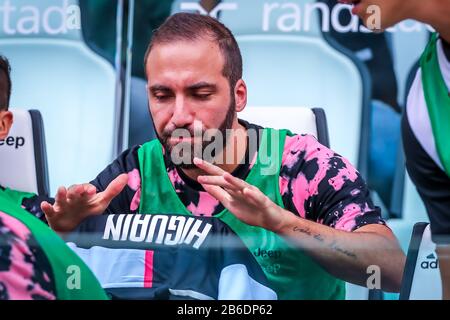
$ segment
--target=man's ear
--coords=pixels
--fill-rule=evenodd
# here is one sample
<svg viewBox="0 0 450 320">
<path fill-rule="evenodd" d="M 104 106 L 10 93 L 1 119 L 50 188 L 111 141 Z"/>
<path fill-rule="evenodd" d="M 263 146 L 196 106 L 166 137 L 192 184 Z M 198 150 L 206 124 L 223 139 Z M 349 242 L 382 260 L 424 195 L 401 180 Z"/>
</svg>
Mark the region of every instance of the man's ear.
<svg viewBox="0 0 450 320">
<path fill-rule="evenodd" d="M 13 123 L 13 114 L 9 111 L 0 111 L 0 139 L 3 139 L 7 137 L 10 129 Z"/>
<path fill-rule="evenodd" d="M 241 78 L 236 84 L 234 92 L 236 105 L 236 112 L 241 112 L 245 107 L 247 103 L 247 88 L 245 83 Z"/>
</svg>

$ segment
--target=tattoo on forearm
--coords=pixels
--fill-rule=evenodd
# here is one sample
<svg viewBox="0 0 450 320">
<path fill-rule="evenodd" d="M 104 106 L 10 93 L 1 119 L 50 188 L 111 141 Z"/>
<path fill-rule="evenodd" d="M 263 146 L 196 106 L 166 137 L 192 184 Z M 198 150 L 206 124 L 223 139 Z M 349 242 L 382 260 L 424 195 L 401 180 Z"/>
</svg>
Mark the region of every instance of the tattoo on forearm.
<svg viewBox="0 0 450 320">
<path fill-rule="evenodd" d="M 333 241 L 333 243 L 329 246 L 336 251 L 341 253 L 351 258 L 357 259 L 356 258 L 358 257 L 355 254 L 338 246 L 337 245 L 335 241 Z"/>
<path fill-rule="evenodd" d="M 318 234 L 314 234 L 309 228 L 302 228 L 295 226 L 293 229 L 294 232 L 298 232 L 303 233 L 309 236 L 311 236 L 316 240 L 322 242 L 326 241 L 325 240 L 322 235 Z"/>
<path fill-rule="evenodd" d="M 315 234 L 317 235 L 314 235 L 314 239 L 315 239 L 321 242 L 324 242 L 324 238 L 319 234 Z"/>
<path fill-rule="evenodd" d="M 294 232 L 298 232 L 306 234 L 309 236 L 313 235 L 312 234 L 311 231 L 307 228 L 300 228 L 296 226 L 295 226 L 293 230 Z"/>
<path fill-rule="evenodd" d="M 303 228 L 295 226 L 293 229 L 294 232 L 297 232 L 302 233 L 314 238 L 316 240 L 322 243 L 326 242 L 325 241 L 324 237 L 322 235 L 313 233 L 309 228 Z M 336 241 L 334 241 L 328 246 L 332 249 L 350 258 L 356 259 L 357 258 L 356 254 L 353 253 L 347 250 L 340 247 L 336 244 Z"/>
</svg>

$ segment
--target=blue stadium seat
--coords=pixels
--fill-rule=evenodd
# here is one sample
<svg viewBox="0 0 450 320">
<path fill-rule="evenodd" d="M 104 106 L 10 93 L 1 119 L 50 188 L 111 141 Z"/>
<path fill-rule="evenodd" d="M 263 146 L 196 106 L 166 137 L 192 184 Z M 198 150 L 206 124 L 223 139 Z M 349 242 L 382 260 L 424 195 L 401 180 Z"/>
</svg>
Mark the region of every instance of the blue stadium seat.
<svg viewBox="0 0 450 320">
<path fill-rule="evenodd" d="M 84 43 L 78 18 L 78 1 L 74 0 L 0 0 L 0 6 L 9 4 L 15 7 L 9 18 L 10 29 L 0 29 L 0 51 L 9 58 L 12 66 L 13 93 L 11 103 L 13 107 L 35 108 L 39 110 L 46 122 L 48 154 L 50 171 L 51 191 L 53 195 L 59 185 L 69 185 L 90 180 L 113 159 L 116 133 L 115 103 L 116 87 L 115 72 L 113 67 L 89 49 Z M 29 18 L 32 13 L 40 19 L 35 21 Z M 5 24 L 0 15 L 0 24 Z"/>
<path fill-rule="evenodd" d="M 155 139 L 156 135 L 148 105 L 148 100 L 145 80 L 134 76 L 131 80 L 130 90 L 131 88 L 130 101 L 130 116 L 129 139 L 129 146 L 139 145 L 149 141 Z"/>
<path fill-rule="evenodd" d="M 400 295 L 400 300 L 442 300 L 442 283 L 436 251 L 436 245 L 432 242 L 430 225 L 427 223 L 418 223 L 414 226 L 408 250 L 405 270 Z"/>
<path fill-rule="evenodd" d="M 303 38 L 295 36 L 277 36 L 249 35 L 237 37 L 242 51 L 244 62 L 244 77 L 249 89 L 248 104 L 258 106 L 283 106 L 290 107 L 301 106 L 322 108 L 327 112 L 332 147 L 339 153 L 345 156 L 354 164 L 358 164 L 362 116 L 363 85 L 361 75 L 351 61 L 318 38 Z M 284 63 L 289 60 L 293 63 Z"/>
<path fill-rule="evenodd" d="M 424 205 L 415 187 L 406 172 L 405 179 L 405 185 L 403 193 L 403 202 L 402 217 L 398 219 L 389 219 L 387 223 L 397 237 L 404 252 L 406 253 L 407 251 L 409 241 L 414 225 L 419 222 L 430 222 Z"/>
<path fill-rule="evenodd" d="M 421 222 L 430 222 L 424 205 L 416 189 L 404 168 L 404 162 L 403 164 L 403 174 L 402 176 L 404 180 L 401 187 L 402 188 L 401 192 L 394 192 L 394 197 L 400 197 L 401 207 L 402 213 L 400 218 L 392 218 L 387 220 L 387 224 L 397 238 L 401 248 L 404 253 L 407 254 L 411 236 L 415 224 Z M 361 287 L 354 287 L 352 284 L 348 289 L 351 299 L 356 299 L 352 297 L 356 295 L 357 299 L 363 299 L 364 295 L 364 292 Z M 383 293 L 383 299 L 388 300 L 398 300 L 400 295 L 392 293 Z"/>
<path fill-rule="evenodd" d="M 399 100 L 403 106 L 406 102 L 404 98 L 406 95 L 405 88 L 407 88 L 407 81 L 409 72 L 421 55 L 429 40 L 430 32 L 424 24 L 418 24 L 416 21 L 408 20 L 401 23 L 412 31 L 405 31 L 401 29 L 399 25 L 397 25 L 392 33 L 392 44 L 394 65 L 396 73 L 399 91 Z M 418 28 L 411 28 L 415 26 Z"/>
</svg>

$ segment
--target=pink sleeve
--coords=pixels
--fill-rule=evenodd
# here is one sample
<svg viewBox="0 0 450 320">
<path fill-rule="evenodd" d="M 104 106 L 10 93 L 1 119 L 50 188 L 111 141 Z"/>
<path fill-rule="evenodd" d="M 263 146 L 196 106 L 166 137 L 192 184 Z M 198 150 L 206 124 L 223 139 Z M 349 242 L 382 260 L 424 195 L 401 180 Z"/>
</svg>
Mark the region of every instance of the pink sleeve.
<svg viewBox="0 0 450 320">
<path fill-rule="evenodd" d="M 4 299 L 9 300 L 54 300 L 55 298 L 52 281 L 50 277 L 51 271 L 50 266 L 45 258 L 41 249 L 37 247 L 30 247 L 30 243 L 36 243 L 28 228 L 16 219 L 0 211 L 0 300 Z"/>
<path fill-rule="evenodd" d="M 280 189 L 286 208 L 304 218 L 344 231 L 352 231 L 366 224 L 384 224 L 379 209 L 372 204 L 366 184 L 356 169 L 348 160 L 322 145 L 311 135 L 297 135 L 286 139 L 280 176 Z"/>
</svg>

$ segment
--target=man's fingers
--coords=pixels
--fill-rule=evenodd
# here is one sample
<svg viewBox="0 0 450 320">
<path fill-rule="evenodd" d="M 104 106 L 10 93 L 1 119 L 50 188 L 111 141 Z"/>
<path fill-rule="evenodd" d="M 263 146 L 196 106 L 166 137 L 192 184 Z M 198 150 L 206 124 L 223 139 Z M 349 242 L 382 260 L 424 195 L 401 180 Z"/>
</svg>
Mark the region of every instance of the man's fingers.
<svg viewBox="0 0 450 320">
<path fill-rule="evenodd" d="M 223 176 L 224 180 L 231 184 L 231 185 L 235 186 L 235 188 L 242 190 L 246 188 L 249 188 L 251 185 L 244 181 L 244 180 L 237 178 L 230 174 L 231 173 L 226 172 Z"/>
<path fill-rule="evenodd" d="M 67 191 L 67 199 L 71 201 L 76 200 L 83 196 L 84 188 L 84 186 L 82 185 L 72 185 Z"/>
<path fill-rule="evenodd" d="M 97 190 L 95 186 L 91 184 L 85 183 L 87 184 L 83 184 L 84 190 L 83 194 L 86 196 L 92 196 L 96 194 L 97 192 Z"/>
<path fill-rule="evenodd" d="M 235 200 L 244 201 L 248 201 L 242 191 L 243 190 L 239 190 L 224 188 L 224 190 L 228 192 Z"/>
<path fill-rule="evenodd" d="M 222 176 L 226 171 L 225 171 L 218 167 L 210 163 L 198 158 L 194 158 L 193 161 L 196 166 L 204 171 L 210 175 Z"/>
<path fill-rule="evenodd" d="M 199 176 L 197 180 L 200 184 L 214 185 L 217 186 L 233 190 L 237 188 L 228 182 L 221 176 Z"/>
<path fill-rule="evenodd" d="M 206 185 L 202 185 L 205 190 L 206 191 L 211 195 L 225 206 L 230 202 L 231 198 L 231 196 L 225 190 L 220 187 L 212 185 L 210 185 L 204 184 Z"/>
<path fill-rule="evenodd" d="M 249 201 L 255 205 L 260 206 L 261 206 L 262 209 L 267 203 L 266 202 L 266 196 L 259 191 L 259 189 L 252 187 L 247 188 L 243 189 L 243 194 L 246 198 Z"/>
<path fill-rule="evenodd" d="M 213 178 L 208 180 L 203 178 L 204 176 L 202 178 L 206 183 L 219 185 L 231 189 L 241 189 L 251 186 L 243 180 L 235 177 L 230 174 L 217 166 L 214 165 L 198 158 L 194 158 L 194 163 L 196 166 L 212 176 L 217 176 L 221 179 Z M 225 182 L 221 181 L 222 178 Z M 228 182 L 228 184 L 225 183 Z"/>
<path fill-rule="evenodd" d="M 44 213 L 45 214 L 47 218 L 51 218 L 56 215 L 56 213 L 52 205 L 49 203 L 45 201 L 44 200 L 41 204 L 41 208 Z"/>
<path fill-rule="evenodd" d="M 69 188 L 67 192 L 67 197 L 72 200 L 77 198 L 87 196 L 91 196 L 96 194 L 96 187 L 88 183 L 83 184 L 75 185 L 74 185 Z"/>
<path fill-rule="evenodd" d="M 126 174 L 121 174 L 111 182 L 105 190 L 101 194 L 104 201 L 108 204 L 121 192 L 128 183 L 128 175 Z"/>
<path fill-rule="evenodd" d="M 56 194 L 55 199 L 55 205 L 62 206 L 66 205 L 67 203 L 67 191 L 65 187 L 59 187 Z"/>
</svg>

